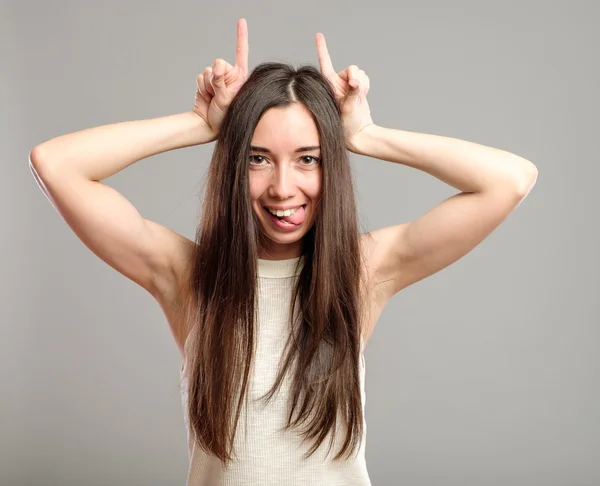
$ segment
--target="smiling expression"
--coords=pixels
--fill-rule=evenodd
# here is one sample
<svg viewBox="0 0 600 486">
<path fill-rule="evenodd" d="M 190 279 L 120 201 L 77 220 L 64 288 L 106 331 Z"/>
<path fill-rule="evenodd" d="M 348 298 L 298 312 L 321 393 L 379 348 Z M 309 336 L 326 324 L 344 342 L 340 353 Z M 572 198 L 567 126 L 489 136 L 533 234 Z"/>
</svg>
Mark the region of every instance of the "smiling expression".
<svg viewBox="0 0 600 486">
<path fill-rule="evenodd" d="M 293 258 L 301 255 L 301 240 L 313 225 L 321 192 L 322 172 L 319 134 L 311 113 L 305 106 L 299 103 L 294 103 L 288 106 L 271 108 L 263 114 L 253 134 L 248 162 L 249 166 L 249 189 L 251 204 L 260 224 L 264 248 L 258 258 L 277 260 Z M 305 219 L 297 225 L 281 222 L 266 209 L 283 210 L 291 208 L 299 208 L 300 213 L 305 212 Z"/>
</svg>

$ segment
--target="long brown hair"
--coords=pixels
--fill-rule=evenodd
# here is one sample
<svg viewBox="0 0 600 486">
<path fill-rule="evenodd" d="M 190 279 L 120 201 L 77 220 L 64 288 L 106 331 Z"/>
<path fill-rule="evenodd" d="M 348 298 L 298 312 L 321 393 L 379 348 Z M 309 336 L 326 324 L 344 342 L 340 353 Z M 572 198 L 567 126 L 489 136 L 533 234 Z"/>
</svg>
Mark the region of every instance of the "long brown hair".
<svg viewBox="0 0 600 486">
<path fill-rule="evenodd" d="M 341 449 L 333 460 L 350 456 L 362 439 L 363 429 L 359 367 L 361 339 L 359 323 L 362 311 L 359 302 L 362 278 L 358 227 L 353 180 L 341 125 L 340 111 L 331 88 L 318 70 L 311 66 L 294 67 L 279 63 L 264 63 L 255 68 L 232 102 L 223 121 L 210 165 L 201 219 L 196 235 L 196 248 L 189 265 L 189 276 L 186 282 L 188 339 L 185 346 L 189 372 L 188 407 L 191 428 L 199 447 L 226 463 L 232 460 L 234 440 L 250 374 L 255 346 L 257 262 L 261 241 L 260 228 L 249 199 L 248 162 L 253 133 L 262 115 L 270 108 L 302 103 L 312 114 L 320 137 L 322 178 L 322 193 L 314 224 L 302 241 L 303 266 L 295 285 L 290 305 L 292 331 L 273 387 L 263 398 L 270 399 L 280 386 L 288 370 L 292 373 L 291 400 L 286 429 L 303 426 L 300 434 L 314 442 L 306 457 L 313 454 L 331 431 L 330 448 L 340 417 L 347 428 Z M 299 305 L 299 318 L 294 320 L 295 306 Z"/>
</svg>

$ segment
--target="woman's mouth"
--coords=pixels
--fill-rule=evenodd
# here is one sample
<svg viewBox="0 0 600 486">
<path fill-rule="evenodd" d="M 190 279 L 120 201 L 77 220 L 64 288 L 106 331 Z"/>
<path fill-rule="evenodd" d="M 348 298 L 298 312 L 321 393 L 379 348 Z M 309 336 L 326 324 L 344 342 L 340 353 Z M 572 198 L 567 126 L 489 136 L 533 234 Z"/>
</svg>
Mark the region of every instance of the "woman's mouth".
<svg viewBox="0 0 600 486">
<path fill-rule="evenodd" d="M 296 211 L 288 216 L 277 216 L 272 214 L 266 206 L 263 206 L 268 218 L 275 227 L 279 229 L 289 231 L 297 229 L 305 220 L 306 216 L 305 209 L 307 205 L 305 204 L 298 207 Z"/>
</svg>

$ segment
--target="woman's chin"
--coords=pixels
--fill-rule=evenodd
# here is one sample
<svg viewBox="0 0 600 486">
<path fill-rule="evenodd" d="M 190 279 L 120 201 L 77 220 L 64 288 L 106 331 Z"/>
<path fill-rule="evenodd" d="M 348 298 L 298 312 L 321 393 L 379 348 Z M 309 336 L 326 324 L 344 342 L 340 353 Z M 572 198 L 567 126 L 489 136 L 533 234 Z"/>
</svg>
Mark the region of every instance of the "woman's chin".
<svg viewBox="0 0 600 486">
<path fill-rule="evenodd" d="M 304 229 L 304 224 L 300 225 L 296 228 L 284 230 L 279 230 L 281 229 L 271 227 L 265 228 L 264 223 L 261 229 L 264 237 L 276 243 L 285 244 L 289 244 L 294 243 L 299 241 L 303 238 L 306 233 Z"/>
</svg>

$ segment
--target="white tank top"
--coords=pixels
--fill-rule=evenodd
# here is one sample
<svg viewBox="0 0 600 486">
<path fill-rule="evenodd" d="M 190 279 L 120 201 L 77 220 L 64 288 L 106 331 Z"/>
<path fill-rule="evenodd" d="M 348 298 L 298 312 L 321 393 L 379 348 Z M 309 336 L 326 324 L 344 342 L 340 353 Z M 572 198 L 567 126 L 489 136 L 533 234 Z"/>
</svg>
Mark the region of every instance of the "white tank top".
<svg viewBox="0 0 600 486">
<path fill-rule="evenodd" d="M 371 484 L 366 466 L 365 455 L 366 436 L 365 407 L 366 396 L 364 387 L 365 365 L 362 349 L 359 369 L 363 414 L 363 437 L 358 450 L 350 459 L 332 460 L 340 449 L 345 433 L 337 434 L 328 456 L 329 435 L 309 459 L 303 457 L 312 444 L 309 440 L 302 444 L 302 438 L 296 430 L 283 431 L 287 417 L 287 403 L 290 382 L 287 374 L 278 392 L 268 402 L 256 400 L 267 392 L 275 381 L 280 358 L 289 334 L 289 305 L 294 285 L 300 270 L 294 270 L 299 258 L 284 260 L 258 260 L 258 322 L 257 345 L 248 390 L 248 410 L 243 404 L 234 442 L 236 458 L 225 469 L 217 458 L 207 455 L 195 442 L 190 428 L 187 408 L 188 400 L 188 374 L 186 359 L 181 369 L 181 389 L 184 420 L 187 432 L 189 457 L 187 486 L 265 486 L 270 485 L 301 486 L 365 486 Z"/>
</svg>

